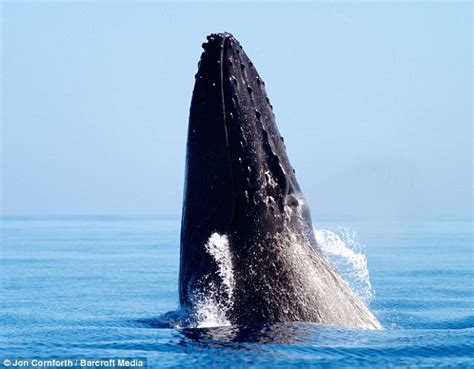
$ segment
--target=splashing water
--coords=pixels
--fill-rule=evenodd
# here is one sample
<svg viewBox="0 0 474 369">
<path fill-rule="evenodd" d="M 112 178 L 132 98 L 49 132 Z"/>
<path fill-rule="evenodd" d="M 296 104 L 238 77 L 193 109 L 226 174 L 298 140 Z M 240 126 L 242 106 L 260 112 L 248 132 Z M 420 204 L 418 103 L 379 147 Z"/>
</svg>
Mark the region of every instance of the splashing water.
<svg viewBox="0 0 474 369">
<path fill-rule="evenodd" d="M 199 328 L 206 328 L 224 326 L 230 326 L 231 324 L 227 317 L 225 313 L 226 309 L 221 308 L 221 304 L 219 304 L 215 297 L 215 295 L 212 291 L 209 293 L 200 293 L 195 296 L 195 307 L 196 311 L 195 322 L 187 326 Z"/>
<path fill-rule="evenodd" d="M 325 253 L 354 291 L 366 304 L 370 302 L 374 294 L 370 280 L 366 256 L 364 254 L 364 247 L 359 243 L 356 232 L 345 227 L 338 227 L 333 230 L 314 228 L 315 237 L 322 250 Z"/>
<path fill-rule="evenodd" d="M 229 241 L 227 235 L 221 235 L 217 233 L 213 233 L 210 237 L 205 247 L 206 251 L 213 257 L 216 262 L 218 266 L 218 273 L 222 280 L 223 285 L 226 293 L 228 302 L 232 302 L 234 287 L 234 277 L 233 270 L 232 259 L 229 247 Z"/>
<path fill-rule="evenodd" d="M 229 247 L 229 241 L 227 236 L 213 233 L 209 238 L 205 246 L 206 251 L 213 257 L 218 267 L 218 274 L 222 282 L 222 287 L 217 286 L 212 282 L 210 282 L 206 291 L 201 291 L 195 296 L 195 300 L 197 327 L 200 328 L 220 326 L 229 326 L 230 322 L 227 317 L 228 310 L 232 307 L 234 287 L 234 279 L 232 259 Z"/>
</svg>

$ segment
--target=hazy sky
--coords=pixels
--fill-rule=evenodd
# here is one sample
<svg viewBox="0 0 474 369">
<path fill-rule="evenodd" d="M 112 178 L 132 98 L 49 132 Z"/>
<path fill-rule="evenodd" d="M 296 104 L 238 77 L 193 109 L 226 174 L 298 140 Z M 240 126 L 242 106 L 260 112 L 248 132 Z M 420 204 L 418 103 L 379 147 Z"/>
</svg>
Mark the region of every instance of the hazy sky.
<svg viewBox="0 0 474 369">
<path fill-rule="evenodd" d="M 181 210 L 187 122 L 194 77 L 206 34 L 227 30 L 237 37 L 264 79 L 291 160 L 315 218 L 349 216 L 360 218 L 469 217 L 472 210 L 472 11 L 470 2 L 444 2 L 260 3 L 122 3 L 98 2 L 76 3 L 3 1 L 2 18 L 2 214 L 68 214 L 179 215 Z"/>
</svg>

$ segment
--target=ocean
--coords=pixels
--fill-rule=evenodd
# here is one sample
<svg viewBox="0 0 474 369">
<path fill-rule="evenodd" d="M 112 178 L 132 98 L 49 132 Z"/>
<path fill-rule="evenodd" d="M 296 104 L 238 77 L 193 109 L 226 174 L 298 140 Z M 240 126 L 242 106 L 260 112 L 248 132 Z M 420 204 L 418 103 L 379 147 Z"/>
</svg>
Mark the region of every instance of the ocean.
<svg viewBox="0 0 474 369">
<path fill-rule="evenodd" d="M 318 221 L 315 225 L 316 236 L 328 256 L 383 325 L 384 330 L 357 330 L 312 323 L 282 323 L 253 326 L 214 325 L 212 314 L 196 326 L 183 326 L 173 321 L 172 316 L 178 305 L 179 240 L 180 220 L 176 217 L 68 216 L 64 217 L 5 217 L 1 218 L 0 367 L 12 367 L 14 360 L 23 359 L 32 366 L 32 359 L 80 359 L 103 360 L 114 358 L 143 359 L 149 368 L 224 368 L 359 367 L 382 368 L 474 367 L 474 260 L 472 220 L 360 221 L 337 219 Z"/>
</svg>

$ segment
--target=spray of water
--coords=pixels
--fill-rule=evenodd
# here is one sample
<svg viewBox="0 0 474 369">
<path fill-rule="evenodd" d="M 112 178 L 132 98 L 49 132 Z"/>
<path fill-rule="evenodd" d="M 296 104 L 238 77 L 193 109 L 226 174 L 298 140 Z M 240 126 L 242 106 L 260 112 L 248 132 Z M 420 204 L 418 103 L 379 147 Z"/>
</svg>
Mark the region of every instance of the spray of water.
<svg viewBox="0 0 474 369">
<path fill-rule="evenodd" d="M 315 238 L 325 254 L 337 268 L 339 272 L 349 284 L 354 291 L 366 304 L 370 302 L 374 294 L 370 280 L 368 267 L 363 245 L 358 240 L 357 233 L 346 227 L 338 227 L 332 230 L 314 228 Z"/>
<path fill-rule="evenodd" d="M 205 291 L 199 291 L 194 295 L 197 327 L 201 328 L 219 326 L 226 326 L 230 325 L 230 321 L 228 320 L 227 313 L 232 306 L 233 301 L 234 283 L 234 279 L 232 259 L 229 247 L 229 241 L 227 236 L 213 233 L 208 240 L 205 246 L 207 253 L 213 257 L 218 267 L 218 274 L 221 280 L 221 286 L 216 286 L 213 282 L 209 282 Z"/>
</svg>

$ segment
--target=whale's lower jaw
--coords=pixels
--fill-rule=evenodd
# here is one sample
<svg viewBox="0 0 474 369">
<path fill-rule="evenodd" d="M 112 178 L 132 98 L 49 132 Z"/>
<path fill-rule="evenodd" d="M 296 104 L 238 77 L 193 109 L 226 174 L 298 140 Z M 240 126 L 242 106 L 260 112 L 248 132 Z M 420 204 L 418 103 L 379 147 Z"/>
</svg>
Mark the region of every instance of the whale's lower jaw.
<svg viewBox="0 0 474 369">
<path fill-rule="evenodd" d="M 195 302 L 204 296 L 212 297 L 212 303 L 224 313 L 226 321 L 232 324 L 243 325 L 273 322 L 314 322 L 351 328 L 370 329 L 380 329 L 381 325 L 365 305 L 342 278 L 316 245 L 312 244 L 312 238 L 306 236 L 301 227 L 297 227 L 294 218 L 292 223 L 286 224 L 281 232 L 274 234 L 268 233 L 264 236 L 249 229 L 233 229 L 226 238 L 227 253 L 210 253 L 216 269 L 210 269 L 196 281 L 187 286 L 189 302 L 182 304 L 192 311 L 200 308 L 200 304 Z"/>
<path fill-rule="evenodd" d="M 265 322 L 276 322 L 299 321 L 322 323 L 352 328 L 375 329 L 381 328 L 380 324 L 360 299 L 354 293 L 323 254 L 316 249 L 306 237 L 296 234 L 290 228 L 288 233 L 284 232 L 274 237 L 263 239 L 253 246 L 254 257 L 245 258 L 242 264 L 235 263 L 235 288 L 232 313 L 229 317 L 230 321 L 236 324 L 247 324 Z M 273 251 L 268 253 L 268 247 Z"/>
<path fill-rule="evenodd" d="M 247 324 L 259 322 L 310 321 L 359 328 L 379 328 L 379 324 L 367 308 L 350 289 L 321 252 L 314 238 L 310 213 L 287 155 L 285 145 L 276 125 L 271 105 L 265 91 L 264 83 L 249 59 L 233 36 L 225 33 L 209 36 L 202 55 L 194 89 L 190 112 L 181 236 L 180 279 L 179 283 L 180 303 L 186 309 L 194 310 L 202 297 L 211 294 L 230 322 L 237 324 Z M 213 234 L 219 234 L 227 240 L 227 245 L 213 246 L 210 239 Z"/>
</svg>

